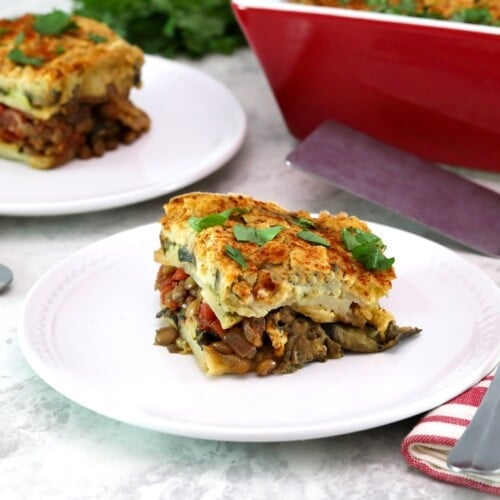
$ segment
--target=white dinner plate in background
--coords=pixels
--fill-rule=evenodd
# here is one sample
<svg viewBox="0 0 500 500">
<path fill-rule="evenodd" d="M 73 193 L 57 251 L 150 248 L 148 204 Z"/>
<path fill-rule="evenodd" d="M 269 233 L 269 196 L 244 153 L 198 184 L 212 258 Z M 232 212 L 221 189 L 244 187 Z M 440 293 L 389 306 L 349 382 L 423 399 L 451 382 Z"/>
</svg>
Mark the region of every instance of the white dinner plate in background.
<svg viewBox="0 0 500 500">
<path fill-rule="evenodd" d="M 142 74 L 143 88 L 132 90 L 131 99 L 136 105 L 147 112 L 151 119 L 151 129 L 131 145 L 121 145 L 117 150 L 108 152 L 100 158 L 85 160 L 74 160 L 62 166 L 47 170 L 38 170 L 21 163 L 0 158 L 0 215 L 39 216 L 88 212 L 118 207 L 139 202 L 178 190 L 207 176 L 225 164 L 238 151 L 245 137 L 247 122 L 243 108 L 230 90 L 207 74 L 181 63 L 154 56 L 147 56 Z"/>
</svg>

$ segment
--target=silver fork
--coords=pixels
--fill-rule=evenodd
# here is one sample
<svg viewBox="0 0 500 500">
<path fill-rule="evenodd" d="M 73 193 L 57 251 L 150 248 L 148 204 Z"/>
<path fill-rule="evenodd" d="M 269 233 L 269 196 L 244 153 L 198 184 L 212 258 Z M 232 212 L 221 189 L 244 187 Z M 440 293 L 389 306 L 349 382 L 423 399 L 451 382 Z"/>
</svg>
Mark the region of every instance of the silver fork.
<svg viewBox="0 0 500 500">
<path fill-rule="evenodd" d="M 469 425 L 448 456 L 448 467 L 454 472 L 467 472 L 482 475 L 489 475 L 500 474 L 500 368 L 498 368 L 496 374 L 483 398 L 481 403 Z"/>
</svg>

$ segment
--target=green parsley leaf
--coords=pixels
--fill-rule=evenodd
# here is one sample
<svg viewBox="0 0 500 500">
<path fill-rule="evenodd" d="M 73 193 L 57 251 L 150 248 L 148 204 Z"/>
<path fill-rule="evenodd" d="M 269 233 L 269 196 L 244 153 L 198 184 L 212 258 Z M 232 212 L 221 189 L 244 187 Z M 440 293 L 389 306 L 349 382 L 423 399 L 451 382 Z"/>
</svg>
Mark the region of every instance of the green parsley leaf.
<svg viewBox="0 0 500 500">
<path fill-rule="evenodd" d="M 43 35 L 59 35 L 68 30 L 74 29 L 78 28 L 77 24 L 71 19 L 71 15 L 60 10 L 53 10 L 51 13 L 38 15 L 35 18 L 33 25 L 34 30 Z"/>
<path fill-rule="evenodd" d="M 11 29 L 10 28 L 0 27 L 0 37 L 11 32 Z"/>
<path fill-rule="evenodd" d="M 103 21 L 128 41 L 139 46 L 147 53 L 154 53 L 169 57 L 184 55 L 199 57 L 209 53 L 217 52 L 227 54 L 232 52 L 238 47 L 246 45 L 246 41 L 232 10 L 229 0 L 73 0 L 75 13 Z"/>
<path fill-rule="evenodd" d="M 359 245 L 358 240 L 357 242 L 356 236 L 353 232 L 345 228 L 343 228 L 341 234 L 342 240 L 347 250 L 352 251 L 355 247 Z"/>
<path fill-rule="evenodd" d="M 363 264 L 364 267 L 369 270 L 385 270 L 390 268 L 393 264 L 395 260 L 394 258 L 387 258 L 378 247 L 368 244 L 363 244 L 355 247 L 351 252 L 354 258 Z"/>
<path fill-rule="evenodd" d="M 315 224 L 311 221 L 308 219 L 300 217 L 299 217 L 295 219 L 295 223 L 299 226 L 305 229 L 310 229 L 315 227 Z"/>
<path fill-rule="evenodd" d="M 17 64 L 22 65 L 29 65 L 37 67 L 41 66 L 44 62 L 43 58 L 27 56 L 19 47 L 25 40 L 25 32 L 19 32 L 16 36 L 14 40 L 14 48 L 8 52 L 7 56 L 9 60 Z"/>
<path fill-rule="evenodd" d="M 326 247 L 330 247 L 330 243 L 325 239 L 316 233 L 306 230 L 304 230 L 297 233 L 297 236 L 302 239 L 309 242 L 310 243 L 316 245 L 320 245 Z"/>
<path fill-rule="evenodd" d="M 343 228 L 341 232 L 341 237 L 346 249 L 350 251 L 355 259 L 362 263 L 365 268 L 369 270 L 385 270 L 390 268 L 396 260 L 393 258 L 387 258 L 383 253 L 385 249 L 385 245 L 379 237 L 373 233 L 364 231 L 356 228 L 351 227 L 349 228 Z"/>
<path fill-rule="evenodd" d="M 107 38 L 103 36 L 90 32 L 88 35 L 88 39 L 97 44 L 103 43 L 107 41 Z"/>
<path fill-rule="evenodd" d="M 217 226 L 222 226 L 226 223 L 230 216 L 234 213 L 247 213 L 248 209 L 234 208 L 233 209 L 229 209 L 219 213 L 215 213 L 202 217 L 197 217 L 191 216 L 188 220 L 189 225 L 197 232 L 200 232 L 205 229 L 210 227 Z"/>
<path fill-rule="evenodd" d="M 20 65 L 29 65 L 38 67 L 42 65 L 44 61 L 44 58 L 30 57 L 24 54 L 20 48 L 16 47 L 8 53 L 8 57 L 11 61 Z"/>
<path fill-rule="evenodd" d="M 350 251 L 357 246 L 363 244 L 371 244 L 381 248 L 385 248 L 384 244 L 379 237 L 374 234 L 369 232 L 363 231 L 359 229 L 351 227 L 352 228 L 343 228 L 341 233 L 342 239 L 347 249 Z"/>
<path fill-rule="evenodd" d="M 241 266 L 244 269 L 248 269 L 248 266 L 243 256 L 239 250 L 235 248 L 228 244 L 225 247 L 225 253 Z"/>
<path fill-rule="evenodd" d="M 196 232 L 200 232 L 205 229 L 210 227 L 217 226 L 223 226 L 229 217 L 221 213 L 215 213 L 204 217 L 197 217 L 193 216 L 188 219 L 189 224 Z"/>
<path fill-rule="evenodd" d="M 58 45 L 55 49 L 55 53 L 58 55 L 60 55 L 64 53 L 65 51 L 64 47 L 62 45 Z"/>
<path fill-rule="evenodd" d="M 454 13 L 451 17 L 451 20 L 456 21 L 467 23 L 476 24 L 482 24 L 486 25 L 491 24 L 492 19 L 492 15 L 487 9 L 483 8 L 463 8 Z"/>
<path fill-rule="evenodd" d="M 19 47 L 24 41 L 25 40 L 25 36 L 24 32 L 19 32 L 16 36 L 14 40 L 14 45 L 15 47 Z"/>
<path fill-rule="evenodd" d="M 280 225 L 263 228 L 256 228 L 249 226 L 235 225 L 233 229 L 233 233 L 235 237 L 238 241 L 245 241 L 255 243 L 261 246 L 265 244 L 275 238 L 283 229 Z"/>
</svg>

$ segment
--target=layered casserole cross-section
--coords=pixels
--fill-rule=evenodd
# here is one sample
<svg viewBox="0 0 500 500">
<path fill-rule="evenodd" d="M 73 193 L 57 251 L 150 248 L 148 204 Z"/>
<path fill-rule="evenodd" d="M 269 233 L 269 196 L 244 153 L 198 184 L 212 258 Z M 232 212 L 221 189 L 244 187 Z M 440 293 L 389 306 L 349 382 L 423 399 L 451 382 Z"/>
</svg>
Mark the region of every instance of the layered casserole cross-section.
<svg viewBox="0 0 500 500">
<path fill-rule="evenodd" d="M 305 211 L 289 212 L 275 203 L 259 201 L 247 196 L 232 194 L 191 193 L 172 198 L 165 207 L 160 238 L 162 246 L 154 254 L 160 266 L 155 285 L 160 294 L 161 310 L 158 315 L 165 324 L 157 330 L 156 343 L 168 346 L 170 351 L 193 352 L 202 371 L 210 375 L 255 372 L 260 375 L 293 372 L 307 363 L 341 357 L 345 351 L 378 352 L 394 346 L 400 338 L 419 332 L 417 328 L 397 326 L 391 313 L 380 306 L 379 299 L 388 293 L 395 275 L 391 258 L 385 257 L 380 239 L 358 218 L 344 214 L 332 215 L 325 211 L 314 217 Z"/>
</svg>

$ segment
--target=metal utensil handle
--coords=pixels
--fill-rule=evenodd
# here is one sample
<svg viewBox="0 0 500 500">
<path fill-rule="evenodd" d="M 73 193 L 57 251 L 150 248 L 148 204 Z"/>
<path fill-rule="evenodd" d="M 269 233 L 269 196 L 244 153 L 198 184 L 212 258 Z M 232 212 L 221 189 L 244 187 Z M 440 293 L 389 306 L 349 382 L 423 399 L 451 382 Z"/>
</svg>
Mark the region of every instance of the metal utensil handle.
<svg viewBox="0 0 500 500">
<path fill-rule="evenodd" d="M 479 474 L 493 474 L 500 473 L 500 369 L 499 367 L 476 413 L 464 433 L 448 456 L 448 467 L 455 472 L 471 472 Z"/>
<path fill-rule="evenodd" d="M 0 264 L 0 290 L 1 290 L 11 283 L 13 279 L 13 274 L 11 270 L 7 267 L 4 265 Z"/>
</svg>

